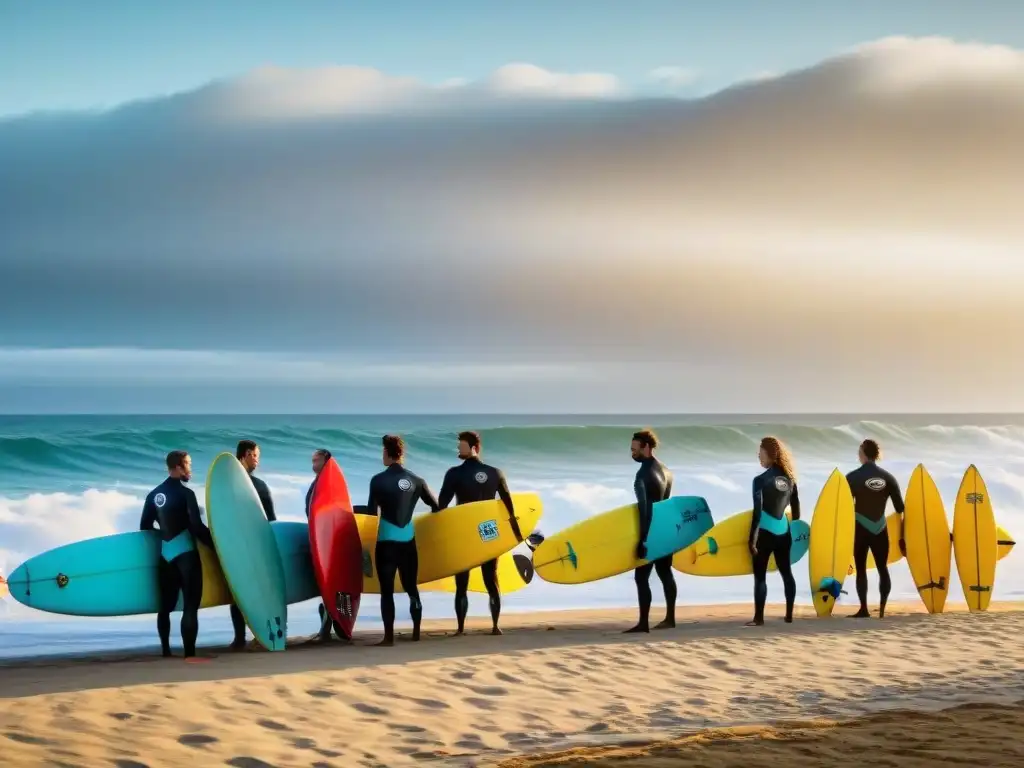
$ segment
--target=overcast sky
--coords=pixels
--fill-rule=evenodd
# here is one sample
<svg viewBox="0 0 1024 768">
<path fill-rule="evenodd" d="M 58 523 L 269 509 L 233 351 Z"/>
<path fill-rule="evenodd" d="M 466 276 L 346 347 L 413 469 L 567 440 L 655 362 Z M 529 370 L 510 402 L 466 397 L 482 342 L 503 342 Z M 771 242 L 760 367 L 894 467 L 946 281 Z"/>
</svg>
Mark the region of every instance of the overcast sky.
<svg viewBox="0 0 1024 768">
<path fill-rule="evenodd" d="M 557 72 L 515 63 L 476 79 L 430 82 L 364 67 L 262 68 L 189 91 L 131 102 L 111 110 L 31 114 L 0 120 L 0 410 L 514 410 L 711 411 L 1002 410 L 1023 408 L 1024 247 L 1024 52 L 1004 47 L 929 39 L 888 38 L 852 48 L 786 74 L 762 74 L 706 96 L 662 99 L 628 88 L 614 72 Z"/>
</svg>

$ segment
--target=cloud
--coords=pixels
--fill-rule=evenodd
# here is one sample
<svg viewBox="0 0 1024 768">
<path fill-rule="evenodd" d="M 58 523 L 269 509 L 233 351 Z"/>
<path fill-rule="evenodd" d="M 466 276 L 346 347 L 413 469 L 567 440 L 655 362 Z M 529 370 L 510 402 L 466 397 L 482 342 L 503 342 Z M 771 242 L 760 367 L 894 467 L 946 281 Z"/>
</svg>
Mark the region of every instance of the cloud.
<svg viewBox="0 0 1024 768">
<path fill-rule="evenodd" d="M 319 354 L 331 358 L 316 374 L 339 382 L 348 356 L 385 379 L 431 377 L 422 364 L 564 365 L 581 372 L 596 364 L 672 366 L 678 392 L 713 393 L 739 388 L 737 371 L 799 369 L 800 387 L 820 386 L 846 399 L 859 381 L 911 360 L 925 382 L 938 374 L 950 387 L 971 385 L 947 364 L 955 344 L 982 344 L 990 374 L 1011 377 L 1024 343 L 1001 329 L 1021 326 L 1019 254 L 1024 238 L 1018 195 L 1024 172 L 1024 67 L 1018 50 L 940 40 L 891 38 L 851 49 L 814 66 L 691 99 L 637 99 L 606 74 L 556 74 L 525 64 L 512 64 L 477 82 L 433 85 L 352 66 L 298 72 L 267 68 L 189 93 L 139 102 L 99 114 L 29 116 L 0 123 L 0 346 L 196 348 L 300 355 L 304 367 Z M 752 330 L 765 324 L 766 301 L 792 352 L 784 365 Z M 599 368 L 602 385 L 629 392 L 628 380 Z M 856 350 L 872 333 L 885 340 L 866 361 Z M 828 371 L 814 373 L 825 348 L 841 350 Z M 246 357 L 246 371 L 279 365 Z M 498 366 L 494 378 L 520 379 Z"/>
<path fill-rule="evenodd" d="M 648 74 L 648 78 L 661 84 L 669 90 L 675 90 L 687 87 L 695 83 L 699 78 L 699 73 L 695 69 L 677 66 L 662 66 L 651 70 Z"/>
</svg>

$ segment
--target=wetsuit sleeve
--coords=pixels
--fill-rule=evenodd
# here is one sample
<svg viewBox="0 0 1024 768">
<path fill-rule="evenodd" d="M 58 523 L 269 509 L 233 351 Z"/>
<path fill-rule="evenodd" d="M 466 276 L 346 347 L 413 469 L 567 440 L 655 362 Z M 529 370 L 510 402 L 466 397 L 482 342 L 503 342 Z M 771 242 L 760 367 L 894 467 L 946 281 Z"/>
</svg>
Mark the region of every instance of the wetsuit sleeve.
<svg viewBox="0 0 1024 768">
<path fill-rule="evenodd" d="M 140 522 L 140 530 L 154 530 L 157 517 L 156 508 L 152 501 L 151 495 L 146 497 Z"/>
<path fill-rule="evenodd" d="M 442 510 L 448 507 L 454 497 L 455 489 L 455 469 L 449 469 L 445 474 L 438 500 L 438 510 Z"/>
<path fill-rule="evenodd" d="M 379 500 L 375 485 L 376 485 L 376 476 L 370 480 L 367 505 L 368 513 L 378 517 L 379 511 Z"/>
<path fill-rule="evenodd" d="M 195 494 L 189 489 L 187 489 L 187 499 L 189 523 L 189 528 L 194 538 L 212 548 L 214 547 L 212 536 L 208 528 L 201 519 L 199 506 Z"/>
<path fill-rule="evenodd" d="M 666 471 L 666 477 L 664 495 L 666 499 L 670 498 L 673 484 L 673 475 L 670 471 Z"/>
<path fill-rule="evenodd" d="M 425 481 L 420 478 L 419 485 L 419 498 L 430 508 L 432 512 L 436 512 L 440 510 L 439 504 L 437 499 Z"/>
<path fill-rule="evenodd" d="M 899 484 L 895 477 L 890 475 L 888 482 L 889 492 L 889 496 L 893 504 L 895 511 L 902 515 L 905 508 L 904 502 Z"/>
<path fill-rule="evenodd" d="M 497 493 L 499 498 L 504 504 L 510 515 L 514 515 L 515 511 L 512 499 L 504 473 L 500 470 L 497 471 Z"/>
<path fill-rule="evenodd" d="M 268 486 L 261 480 L 257 488 L 258 493 L 266 518 L 270 521 L 276 521 L 276 515 L 272 495 Z"/>
<path fill-rule="evenodd" d="M 790 500 L 791 518 L 794 521 L 799 521 L 801 512 L 800 501 L 798 491 L 798 485 L 794 482 L 792 486 L 792 491 Z"/>
<path fill-rule="evenodd" d="M 752 484 L 752 512 L 750 529 L 748 539 L 749 544 L 754 544 L 758 529 L 763 507 L 763 499 L 761 477 L 756 477 Z"/>
<path fill-rule="evenodd" d="M 634 491 L 637 501 L 640 534 L 639 539 L 640 543 L 644 543 L 648 535 L 652 516 L 652 502 L 647 491 L 645 479 L 639 472 L 634 483 Z"/>
</svg>

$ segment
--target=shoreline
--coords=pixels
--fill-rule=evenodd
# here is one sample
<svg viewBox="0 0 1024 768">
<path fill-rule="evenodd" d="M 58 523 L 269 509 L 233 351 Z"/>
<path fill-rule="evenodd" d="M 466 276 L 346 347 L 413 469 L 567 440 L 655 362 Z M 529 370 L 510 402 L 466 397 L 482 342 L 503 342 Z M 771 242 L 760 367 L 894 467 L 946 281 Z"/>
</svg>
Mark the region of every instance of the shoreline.
<svg viewBox="0 0 1024 768">
<path fill-rule="evenodd" d="M 1024 695 L 1024 602 L 993 603 L 989 612 L 972 614 L 951 605 L 945 614 L 929 616 L 920 601 L 892 603 L 885 620 L 818 619 L 811 608 L 798 606 L 796 622 L 784 624 L 781 605 L 770 606 L 764 627 L 745 628 L 749 605 L 680 606 L 676 628 L 638 636 L 621 633 L 635 622 L 636 611 L 595 609 L 508 615 L 501 638 L 488 635 L 489 619 L 470 618 L 466 637 L 453 637 L 450 620 L 426 620 L 421 643 L 399 640 L 392 648 L 372 647 L 380 635 L 360 632 L 351 645 L 305 643 L 282 653 L 255 651 L 223 654 L 200 665 L 145 654 L 40 661 L 4 666 L 0 688 L 0 735 L 11 764 L 148 765 L 155 754 L 159 765 L 333 766 L 470 765 L 539 766 L 567 764 L 681 766 L 696 747 L 727 753 L 742 740 L 742 758 L 792 742 L 799 756 L 810 734 L 829 734 L 851 718 L 886 714 L 890 728 L 952 706 L 985 703 L 1012 720 Z M 830 729 L 806 723 L 810 720 L 841 724 Z"/>
</svg>

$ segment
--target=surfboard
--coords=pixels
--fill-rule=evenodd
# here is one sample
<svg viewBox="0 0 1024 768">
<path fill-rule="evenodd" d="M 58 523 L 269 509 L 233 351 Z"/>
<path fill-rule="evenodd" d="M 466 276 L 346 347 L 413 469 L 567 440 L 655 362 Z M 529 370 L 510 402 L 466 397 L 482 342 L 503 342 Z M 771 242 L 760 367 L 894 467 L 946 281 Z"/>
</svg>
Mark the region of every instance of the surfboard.
<svg viewBox="0 0 1024 768">
<path fill-rule="evenodd" d="M 418 551 L 418 580 L 423 583 L 431 582 L 472 569 L 511 550 L 520 543 L 512 530 L 508 510 L 500 500 L 495 499 L 453 506 L 437 513 L 426 512 L 416 516 L 413 522 Z M 536 493 L 511 493 L 515 517 L 523 538 L 527 537 L 540 518 L 544 506 Z M 363 555 L 364 577 L 367 570 L 367 557 Z M 369 551 L 364 544 L 364 553 Z"/>
<path fill-rule="evenodd" d="M 379 520 L 378 516 L 365 514 L 356 514 L 355 518 L 362 544 L 362 573 L 363 583 L 362 590 L 364 594 L 380 594 L 380 586 L 376 570 L 375 549 Z M 518 553 L 506 552 L 499 557 L 497 573 L 500 592 L 508 594 L 523 588 L 532 580 L 533 567 L 529 557 Z M 455 580 L 453 575 L 429 582 L 421 582 L 417 585 L 420 591 L 432 591 L 455 592 Z M 474 567 L 470 573 L 468 591 L 487 594 L 480 570 Z M 399 577 L 396 573 L 394 591 L 401 594 L 403 588 Z"/>
<path fill-rule="evenodd" d="M 350 640 L 358 614 L 363 582 L 361 541 L 346 480 L 336 460 L 332 457 L 325 464 L 316 481 L 310 503 L 309 531 L 313 568 L 325 607 L 345 637 Z"/>
<path fill-rule="evenodd" d="M 11 574 L 12 597 L 27 606 L 52 613 L 94 617 L 151 614 L 159 612 L 158 567 L 160 552 L 160 534 L 150 531 L 134 531 L 83 540 L 54 548 L 27 560 Z M 311 564 L 307 523 L 276 521 L 271 523 L 278 549 L 285 567 L 286 599 L 289 604 L 304 601 L 320 595 Z M 232 598 L 215 553 L 200 542 L 198 546 L 203 566 L 203 596 L 200 608 L 228 605 Z M 182 611 L 182 600 L 180 595 L 174 611 Z"/>
<path fill-rule="evenodd" d="M 651 525 L 646 541 L 647 559 L 637 559 L 636 549 L 640 533 L 637 505 L 633 503 L 591 517 L 544 538 L 534 551 L 532 559 L 535 573 L 545 581 L 562 584 L 583 584 L 621 574 L 674 553 L 688 546 L 713 527 L 714 521 L 706 500 L 696 496 L 677 496 L 653 504 Z"/>
<path fill-rule="evenodd" d="M 284 651 L 287 643 L 287 610 L 284 569 L 270 522 L 266 518 L 259 498 L 248 474 L 233 454 L 224 451 L 214 459 L 208 472 L 206 486 L 206 506 L 209 525 L 223 572 L 236 604 L 257 641 L 269 651 Z"/>
<path fill-rule="evenodd" d="M 695 576 L 720 577 L 753 575 L 753 561 L 748 547 L 750 524 L 753 510 L 747 510 L 736 514 L 717 524 L 693 544 L 676 553 L 673 558 L 673 567 L 680 572 Z M 807 554 L 810 538 L 810 527 L 806 521 L 798 520 L 789 524 L 793 541 L 790 560 L 791 564 L 797 563 Z M 775 556 L 771 555 L 768 567 L 769 572 L 778 571 Z M 785 514 L 791 519 L 791 512 L 787 509 Z"/>
<path fill-rule="evenodd" d="M 852 559 L 855 521 L 853 498 L 845 475 L 835 468 L 819 494 L 810 525 L 809 569 L 811 595 L 816 613 L 820 617 L 830 616 L 838 599 Z"/>
<path fill-rule="evenodd" d="M 908 564 L 916 587 L 929 613 L 941 613 L 948 595 L 948 583 L 950 579 L 952 547 L 951 536 L 941 496 L 932 478 L 923 465 L 919 464 L 913 471 L 907 488 L 904 517 L 904 535 Z"/>
<path fill-rule="evenodd" d="M 972 464 L 966 470 L 957 493 L 953 517 L 953 549 L 959 579 L 970 611 L 984 611 L 988 608 L 993 592 L 998 554 L 998 534 L 990 498 L 985 482 L 976 467 Z"/>
</svg>

